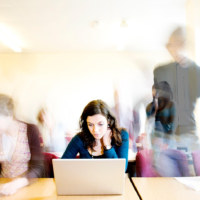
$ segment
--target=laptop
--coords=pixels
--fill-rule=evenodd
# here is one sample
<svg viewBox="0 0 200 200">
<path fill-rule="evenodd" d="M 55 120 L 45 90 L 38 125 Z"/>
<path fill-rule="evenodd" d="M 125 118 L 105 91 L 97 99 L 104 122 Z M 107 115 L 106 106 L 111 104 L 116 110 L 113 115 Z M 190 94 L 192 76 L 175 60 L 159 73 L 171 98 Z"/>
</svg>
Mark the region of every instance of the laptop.
<svg viewBox="0 0 200 200">
<path fill-rule="evenodd" d="M 119 194 L 123 194 L 124 190 L 125 172 L 125 159 L 53 159 L 53 167 L 55 180 L 57 191 L 57 195 L 104 195 Z"/>
</svg>

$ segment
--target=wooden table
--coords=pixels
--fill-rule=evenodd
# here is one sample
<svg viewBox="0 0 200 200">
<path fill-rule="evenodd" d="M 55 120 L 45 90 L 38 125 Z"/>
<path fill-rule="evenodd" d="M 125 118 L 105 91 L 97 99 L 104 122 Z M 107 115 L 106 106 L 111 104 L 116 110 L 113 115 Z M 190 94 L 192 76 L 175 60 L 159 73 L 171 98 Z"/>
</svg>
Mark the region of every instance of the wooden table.
<svg viewBox="0 0 200 200">
<path fill-rule="evenodd" d="M 54 181 L 54 179 L 50 178 L 41 178 L 36 182 L 31 185 L 21 189 L 15 194 L 11 196 L 0 196 L 0 200 L 58 200 L 87 200 L 135 200 L 139 200 L 139 198 L 130 181 L 128 177 L 126 177 L 125 180 L 125 191 L 124 195 L 112 195 L 102 196 L 104 195 L 98 196 L 57 196 L 56 191 L 56 187 Z M 9 179 L 1 178 L 0 179 L 0 184 L 4 183 L 9 181 Z"/>
<path fill-rule="evenodd" d="M 129 149 L 128 156 L 128 162 L 135 162 L 136 158 L 136 154 L 138 153 L 134 153 L 131 149 Z"/>
<path fill-rule="evenodd" d="M 173 178 L 167 178 L 162 177 L 158 178 L 132 178 L 132 180 L 137 190 L 140 195 L 141 199 L 146 200 L 199 200 L 200 198 L 200 192 L 195 191 L 189 188 L 183 184 L 179 182 Z"/>
</svg>

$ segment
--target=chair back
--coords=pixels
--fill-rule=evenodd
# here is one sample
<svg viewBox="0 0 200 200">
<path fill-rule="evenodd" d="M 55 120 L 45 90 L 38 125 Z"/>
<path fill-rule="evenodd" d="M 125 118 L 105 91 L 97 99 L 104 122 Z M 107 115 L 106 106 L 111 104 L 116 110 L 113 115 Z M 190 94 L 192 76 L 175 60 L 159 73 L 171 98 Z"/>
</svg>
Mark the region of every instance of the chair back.
<svg viewBox="0 0 200 200">
<path fill-rule="evenodd" d="M 146 150 L 142 150 L 137 153 L 136 158 L 136 171 L 137 177 L 157 177 L 158 175 L 153 166 L 153 150 L 151 149 L 144 149 Z"/>
<path fill-rule="evenodd" d="M 197 150 L 192 152 L 193 162 L 195 172 L 196 176 L 200 176 L 200 150 Z"/>
<path fill-rule="evenodd" d="M 45 174 L 45 178 L 54 178 L 53 167 L 52 163 L 52 159 L 58 159 L 58 157 L 51 153 L 43 152 L 44 158 L 44 166 Z"/>
</svg>

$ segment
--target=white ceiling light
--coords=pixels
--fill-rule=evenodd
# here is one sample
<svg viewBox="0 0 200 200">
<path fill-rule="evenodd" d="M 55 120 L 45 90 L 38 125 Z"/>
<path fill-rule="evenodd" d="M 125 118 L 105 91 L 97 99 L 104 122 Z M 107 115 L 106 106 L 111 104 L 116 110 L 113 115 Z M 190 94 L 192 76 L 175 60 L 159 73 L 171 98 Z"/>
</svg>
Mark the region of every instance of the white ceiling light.
<svg viewBox="0 0 200 200">
<path fill-rule="evenodd" d="M 16 52 L 22 52 L 22 50 L 18 45 L 16 41 L 16 37 L 14 37 L 12 33 L 11 35 L 10 32 L 1 26 L 0 27 L 0 40 L 6 45 Z"/>
<path fill-rule="evenodd" d="M 119 51 L 123 51 L 125 46 L 125 43 L 126 39 L 125 39 L 127 34 L 128 28 L 127 30 L 128 26 L 128 23 L 124 20 L 122 20 L 120 24 L 120 26 L 117 31 L 116 30 L 118 36 L 117 37 L 117 50 Z"/>
<path fill-rule="evenodd" d="M 123 19 L 120 25 L 121 28 L 127 28 L 128 26 L 127 22 L 124 20 Z"/>
<path fill-rule="evenodd" d="M 97 29 L 100 28 L 101 28 L 101 24 L 100 21 L 94 21 L 92 24 L 93 28 Z"/>
</svg>

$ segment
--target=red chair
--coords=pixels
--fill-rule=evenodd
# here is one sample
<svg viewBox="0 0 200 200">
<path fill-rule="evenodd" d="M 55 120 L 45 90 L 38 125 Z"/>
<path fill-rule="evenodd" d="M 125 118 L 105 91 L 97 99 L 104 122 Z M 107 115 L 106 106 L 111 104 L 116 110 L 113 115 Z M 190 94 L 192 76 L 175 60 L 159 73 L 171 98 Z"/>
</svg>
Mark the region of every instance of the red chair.
<svg viewBox="0 0 200 200">
<path fill-rule="evenodd" d="M 136 171 L 137 177 L 157 177 L 159 176 L 155 170 L 154 169 L 152 164 L 153 162 L 153 150 L 149 149 L 144 149 L 146 150 L 142 150 L 137 153 L 136 158 Z"/>
<path fill-rule="evenodd" d="M 200 176 L 200 150 L 195 150 L 197 151 L 192 152 L 193 162 L 194 167 L 196 176 Z"/>
<path fill-rule="evenodd" d="M 51 153 L 43 152 L 44 158 L 44 166 L 45 174 L 45 178 L 54 178 L 53 167 L 52 163 L 52 159 L 58 159 L 58 157 Z"/>
</svg>

